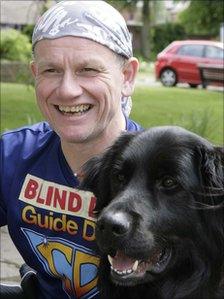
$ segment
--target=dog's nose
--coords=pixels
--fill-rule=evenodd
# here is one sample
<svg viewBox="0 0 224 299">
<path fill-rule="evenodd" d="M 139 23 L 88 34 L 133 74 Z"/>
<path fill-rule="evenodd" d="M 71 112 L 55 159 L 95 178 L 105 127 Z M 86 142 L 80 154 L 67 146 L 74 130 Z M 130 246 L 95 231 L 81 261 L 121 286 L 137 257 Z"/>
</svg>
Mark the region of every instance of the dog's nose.
<svg viewBox="0 0 224 299">
<path fill-rule="evenodd" d="M 119 237 L 129 232 L 131 228 L 131 216 L 125 212 L 120 211 L 116 212 L 111 211 L 107 212 L 100 216 L 97 222 L 97 229 L 99 233 L 108 236 Z"/>
</svg>

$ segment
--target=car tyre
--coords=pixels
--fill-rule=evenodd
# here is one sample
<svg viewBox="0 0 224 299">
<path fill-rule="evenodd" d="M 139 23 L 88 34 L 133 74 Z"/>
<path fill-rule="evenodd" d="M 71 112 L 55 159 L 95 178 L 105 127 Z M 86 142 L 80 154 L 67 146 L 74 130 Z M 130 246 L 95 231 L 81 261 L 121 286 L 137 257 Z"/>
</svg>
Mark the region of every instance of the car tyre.
<svg viewBox="0 0 224 299">
<path fill-rule="evenodd" d="M 189 83 L 190 87 L 193 88 L 197 88 L 198 86 L 198 84 L 195 84 Z"/>
<path fill-rule="evenodd" d="M 165 86 L 169 87 L 174 86 L 177 84 L 177 77 L 176 72 L 169 68 L 165 69 L 161 72 L 160 77 L 161 83 Z"/>
<path fill-rule="evenodd" d="M 175 86 L 177 83 L 177 76 L 175 72 L 176 71 L 172 71 L 174 70 L 168 68 L 168 69 L 163 70 L 160 75 L 160 79 L 163 85 L 166 86 Z"/>
</svg>

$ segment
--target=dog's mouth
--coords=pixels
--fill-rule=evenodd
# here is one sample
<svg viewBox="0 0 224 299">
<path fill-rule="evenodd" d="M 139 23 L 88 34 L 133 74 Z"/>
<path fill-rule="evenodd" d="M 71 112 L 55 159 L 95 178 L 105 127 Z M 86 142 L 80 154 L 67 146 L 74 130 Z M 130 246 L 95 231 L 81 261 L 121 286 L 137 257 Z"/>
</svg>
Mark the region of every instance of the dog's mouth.
<svg viewBox="0 0 224 299">
<path fill-rule="evenodd" d="M 124 285 L 124 284 L 128 285 L 132 285 L 137 283 L 138 279 L 142 278 L 147 274 L 158 274 L 164 271 L 170 260 L 171 256 L 171 249 L 155 249 L 147 260 L 137 260 L 133 258 L 129 257 L 119 250 L 116 252 L 116 256 L 112 257 L 108 254 L 108 259 L 110 263 L 111 267 L 111 275 L 113 281 L 114 279 L 116 283 Z"/>
</svg>

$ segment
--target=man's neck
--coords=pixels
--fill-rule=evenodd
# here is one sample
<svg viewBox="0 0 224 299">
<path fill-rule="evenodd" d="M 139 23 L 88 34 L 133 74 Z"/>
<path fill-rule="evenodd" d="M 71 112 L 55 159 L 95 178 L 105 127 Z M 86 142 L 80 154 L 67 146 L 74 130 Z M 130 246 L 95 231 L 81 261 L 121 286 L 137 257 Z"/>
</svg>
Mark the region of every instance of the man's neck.
<svg viewBox="0 0 224 299">
<path fill-rule="evenodd" d="M 94 139 L 77 143 L 70 143 L 61 141 L 62 150 L 67 161 L 74 174 L 75 173 L 79 173 L 83 164 L 87 162 L 91 158 L 103 152 L 107 148 L 113 144 L 116 139 L 121 133 L 123 131 L 125 131 L 125 117 L 121 124 L 115 128 L 108 129 L 104 131 L 101 135 Z"/>
</svg>

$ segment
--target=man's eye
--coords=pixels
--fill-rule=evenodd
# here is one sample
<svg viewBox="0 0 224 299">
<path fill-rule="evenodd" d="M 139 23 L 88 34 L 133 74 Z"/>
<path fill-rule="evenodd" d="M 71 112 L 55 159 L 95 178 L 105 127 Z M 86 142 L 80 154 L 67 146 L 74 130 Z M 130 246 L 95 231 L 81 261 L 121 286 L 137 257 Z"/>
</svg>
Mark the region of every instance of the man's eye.
<svg viewBox="0 0 224 299">
<path fill-rule="evenodd" d="M 46 73 L 56 73 L 58 72 L 54 69 L 52 68 L 50 68 L 43 71 Z"/>
<path fill-rule="evenodd" d="M 77 72 L 79 74 L 77 75 L 86 76 L 94 76 L 98 74 L 96 73 L 100 72 L 96 69 L 92 68 L 84 68 L 82 69 Z"/>
<path fill-rule="evenodd" d="M 83 71 L 89 72 L 93 71 L 97 71 L 95 69 L 91 68 L 84 68 Z"/>
</svg>

